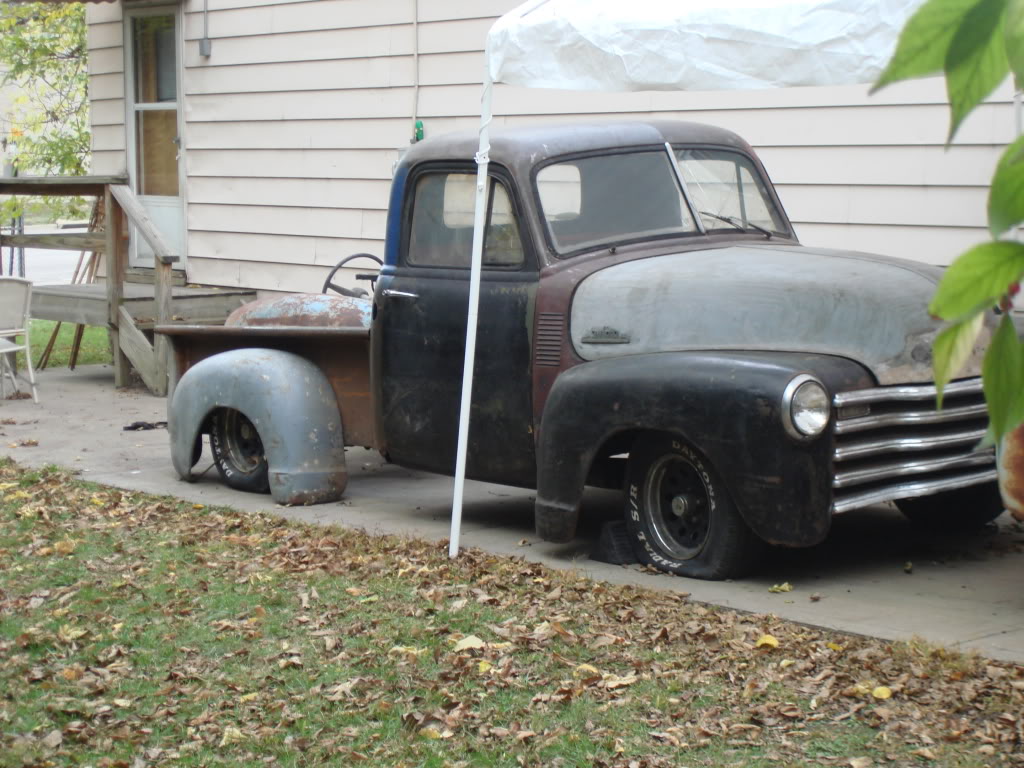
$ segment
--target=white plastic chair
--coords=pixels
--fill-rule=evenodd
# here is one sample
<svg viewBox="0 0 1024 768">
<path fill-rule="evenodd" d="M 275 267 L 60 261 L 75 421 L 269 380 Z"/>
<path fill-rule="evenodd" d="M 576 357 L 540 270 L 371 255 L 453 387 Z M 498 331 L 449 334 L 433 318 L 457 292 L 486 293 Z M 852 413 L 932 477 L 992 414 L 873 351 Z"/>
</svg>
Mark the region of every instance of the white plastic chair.
<svg viewBox="0 0 1024 768">
<path fill-rule="evenodd" d="M 17 352 L 24 351 L 29 383 L 31 387 L 34 403 L 39 402 L 35 377 L 32 365 L 29 344 L 29 323 L 32 283 L 25 279 L 6 277 L 0 277 L 0 397 L 4 394 L 4 379 L 9 378 L 16 392 L 18 388 L 15 363 Z M 18 343 L 17 336 L 22 337 L 22 342 Z"/>
</svg>

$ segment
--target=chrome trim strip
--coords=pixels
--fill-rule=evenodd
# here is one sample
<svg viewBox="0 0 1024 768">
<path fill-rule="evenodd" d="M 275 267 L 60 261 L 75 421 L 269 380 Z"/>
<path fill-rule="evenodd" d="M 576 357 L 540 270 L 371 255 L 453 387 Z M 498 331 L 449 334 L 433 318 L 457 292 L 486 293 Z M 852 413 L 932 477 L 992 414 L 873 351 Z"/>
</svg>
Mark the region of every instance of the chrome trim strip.
<svg viewBox="0 0 1024 768">
<path fill-rule="evenodd" d="M 881 489 L 872 490 L 844 497 L 833 502 L 832 509 L 833 514 L 838 514 L 855 509 L 883 502 L 926 495 L 970 486 L 998 479 L 995 468 L 956 477 L 900 484 Z"/>
<path fill-rule="evenodd" d="M 668 154 L 675 176 L 683 195 L 685 201 L 695 225 L 700 234 L 706 234 L 706 229 L 700 216 L 696 206 L 692 198 L 687 184 L 683 176 L 682 171 L 677 158 L 674 153 L 674 149 L 669 142 L 665 142 L 664 146 Z"/>
<path fill-rule="evenodd" d="M 977 416 L 986 416 L 988 407 L 983 403 L 976 403 L 970 405 L 933 411 L 903 411 L 842 420 L 838 420 L 834 430 L 836 434 L 847 434 L 882 427 L 897 425 L 907 425 L 930 424 L 966 419 Z"/>
<path fill-rule="evenodd" d="M 834 397 L 833 402 L 835 406 L 840 407 L 856 404 L 886 401 L 899 401 L 933 399 L 937 396 L 937 388 L 933 385 L 922 385 L 920 386 L 898 386 L 866 389 L 837 393 Z M 980 378 L 976 378 L 949 383 L 944 389 L 944 397 L 968 394 L 979 394 L 983 392 Z"/>
<path fill-rule="evenodd" d="M 897 464 L 883 464 L 837 472 L 834 477 L 833 488 L 840 489 L 894 477 L 900 477 L 960 468 L 984 465 L 994 465 L 995 459 L 994 450 L 942 458 L 913 460 Z"/>
<path fill-rule="evenodd" d="M 840 444 L 834 448 L 834 461 L 842 461 L 865 456 L 923 450 L 929 450 L 955 446 L 973 442 L 978 442 L 986 435 L 986 428 L 952 432 L 926 437 L 905 437 L 887 438 L 856 443 Z"/>
</svg>

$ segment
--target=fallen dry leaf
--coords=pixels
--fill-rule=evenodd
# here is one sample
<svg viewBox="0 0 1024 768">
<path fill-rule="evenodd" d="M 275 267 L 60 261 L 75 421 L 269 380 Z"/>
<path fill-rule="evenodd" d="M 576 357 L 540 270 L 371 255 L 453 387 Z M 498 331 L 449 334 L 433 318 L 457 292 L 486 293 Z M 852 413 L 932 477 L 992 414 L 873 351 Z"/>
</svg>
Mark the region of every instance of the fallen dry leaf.
<svg viewBox="0 0 1024 768">
<path fill-rule="evenodd" d="M 486 643 L 478 637 L 474 635 L 470 635 L 463 638 L 457 642 L 454 648 L 455 653 L 471 649 L 480 649 L 485 647 Z"/>
</svg>

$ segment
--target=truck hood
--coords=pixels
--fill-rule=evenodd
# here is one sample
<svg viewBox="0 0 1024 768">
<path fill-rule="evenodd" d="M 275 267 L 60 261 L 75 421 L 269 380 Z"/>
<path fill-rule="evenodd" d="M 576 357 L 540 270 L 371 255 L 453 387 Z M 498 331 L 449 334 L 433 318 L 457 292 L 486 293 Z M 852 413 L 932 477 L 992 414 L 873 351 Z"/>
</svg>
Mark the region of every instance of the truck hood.
<svg viewBox="0 0 1024 768">
<path fill-rule="evenodd" d="M 928 316 L 927 308 L 942 271 L 937 267 L 869 254 L 766 243 L 670 254 L 616 264 L 588 276 L 578 287 L 571 309 L 571 338 L 578 355 L 587 360 L 666 351 L 713 350 L 785 351 L 828 354 L 852 359 L 867 367 L 881 384 L 931 382 L 931 344 L 942 325 Z M 995 316 L 990 312 L 977 346 L 960 376 L 980 375 L 982 348 L 988 341 Z"/>
</svg>

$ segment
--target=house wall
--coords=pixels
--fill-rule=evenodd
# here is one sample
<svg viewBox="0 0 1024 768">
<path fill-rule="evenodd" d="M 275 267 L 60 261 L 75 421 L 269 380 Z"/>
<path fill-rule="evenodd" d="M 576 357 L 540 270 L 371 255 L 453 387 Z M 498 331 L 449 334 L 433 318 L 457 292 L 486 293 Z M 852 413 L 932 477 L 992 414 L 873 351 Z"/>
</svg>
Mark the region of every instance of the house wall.
<svg viewBox="0 0 1024 768">
<path fill-rule="evenodd" d="M 401 147 L 408 145 L 414 111 L 424 122 L 427 135 L 477 127 L 484 36 L 495 17 L 517 4 L 517 0 L 418 0 L 418 26 L 414 0 L 208 0 L 212 56 L 202 59 L 197 48 L 203 25 L 202 0 L 184 0 L 184 101 L 189 279 L 197 282 L 275 290 L 317 290 L 327 269 L 343 257 L 362 250 L 382 255 L 389 179 Z M 866 86 L 786 89 L 746 92 L 599 94 L 496 87 L 494 125 L 650 116 L 683 118 L 720 125 L 742 134 L 759 152 L 802 239 L 807 244 L 866 250 L 942 264 L 984 237 L 986 187 L 1001 149 L 1014 138 L 1011 93 L 1008 85 L 963 124 L 952 151 L 943 151 L 949 114 L 941 79 L 901 84 L 869 97 Z M 89 5 L 90 64 L 95 173 L 123 172 L 125 163 L 122 35 L 119 3 Z M 419 38 L 418 108 L 413 52 Z"/>
</svg>

